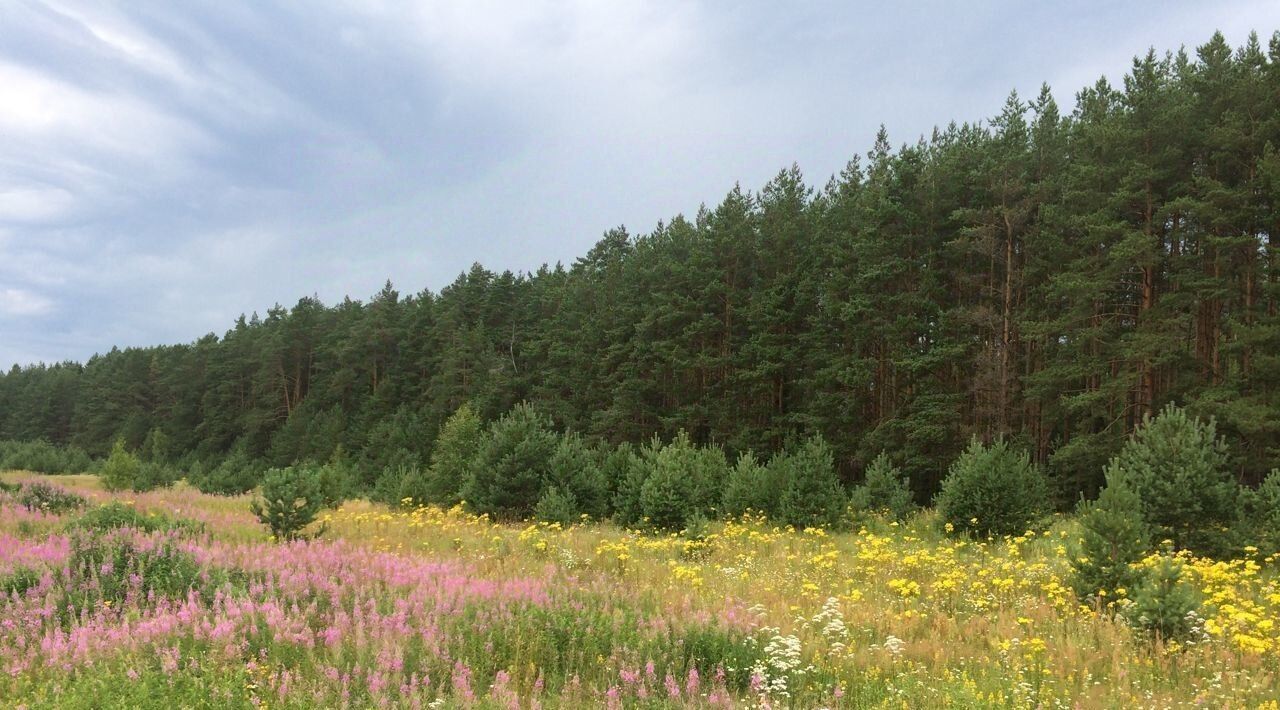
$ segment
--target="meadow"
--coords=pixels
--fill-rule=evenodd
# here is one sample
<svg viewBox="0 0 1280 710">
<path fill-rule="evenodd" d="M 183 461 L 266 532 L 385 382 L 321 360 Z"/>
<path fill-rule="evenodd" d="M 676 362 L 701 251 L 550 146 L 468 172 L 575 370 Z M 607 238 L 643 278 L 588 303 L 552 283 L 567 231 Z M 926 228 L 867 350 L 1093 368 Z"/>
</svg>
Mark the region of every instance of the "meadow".
<svg viewBox="0 0 1280 710">
<path fill-rule="evenodd" d="M 802 707 L 1277 707 L 1280 660 L 1280 589 L 1275 555 L 1219 562 L 1175 553 L 1204 601 L 1198 628 L 1188 641 L 1165 644 L 1139 634 L 1100 607 L 1081 606 L 1065 582 L 1077 525 L 1064 516 L 1039 532 L 997 539 L 946 535 L 933 512 L 920 512 L 902 524 L 872 518 L 847 534 L 783 528 L 749 515 L 690 534 L 651 535 L 602 524 L 497 524 L 458 508 L 386 507 L 355 500 L 322 515 L 320 537 L 288 543 L 272 542 L 248 510 L 249 496 L 210 497 L 184 485 L 143 493 L 102 491 L 95 477 L 8 473 L 9 485 L 44 481 L 84 497 L 87 505 L 57 513 L 23 507 L 12 492 L 0 500 L 0 697 L 6 707 Z M 125 509 L 137 516 L 90 514 Z"/>
</svg>

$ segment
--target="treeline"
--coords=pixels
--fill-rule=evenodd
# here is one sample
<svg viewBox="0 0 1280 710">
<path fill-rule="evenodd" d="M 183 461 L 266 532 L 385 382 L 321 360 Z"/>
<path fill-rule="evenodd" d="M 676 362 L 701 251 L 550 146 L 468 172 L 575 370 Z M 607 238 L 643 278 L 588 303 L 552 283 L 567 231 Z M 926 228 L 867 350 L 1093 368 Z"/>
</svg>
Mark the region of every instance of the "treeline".
<svg viewBox="0 0 1280 710">
<path fill-rule="evenodd" d="M 0 379 L 0 439 L 45 440 L 103 456 L 121 436 L 132 450 L 159 438 L 165 459 L 200 462 L 206 476 L 229 460 L 281 467 L 300 461 L 348 460 L 358 489 L 373 491 L 389 470 L 429 469 L 444 421 L 466 402 L 483 421 L 496 421 L 524 400 L 587 447 L 672 440 L 683 430 L 692 445 L 715 444 L 730 461 L 796 450 L 819 435 L 842 482 L 858 480 L 881 451 L 910 479 L 917 500 L 927 501 L 972 437 L 1026 449 L 1064 502 L 1099 490 L 1105 465 L 1145 416 L 1176 402 L 1197 418 L 1215 418 L 1231 476 L 1252 486 L 1280 461 L 1280 34 L 1265 49 L 1255 37 L 1235 51 L 1218 34 L 1195 52 L 1136 58 L 1121 87 L 1102 81 L 1077 93 L 1074 110 L 1061 112 L 1046 87 L 1029 105 L 1014 94 L 987 124 L 950 125 L 895 151 L 882 129 L 872 150 L 818 190 L 806 185 L 798 169 L 785 170 L 757 193 L 735 188 L 718 204 L 636 236 L 616 228 L 571 266 L 545 267 L 532 274 L 493 273 L 477 265 L 440 292 L 403 296 L 389 285 L 371 299 L 326 306 L 313 297 L 237 321 L 229 332 L 184 345 L 118 350 L 77 363 L 15 367 Z"/>
</svg>

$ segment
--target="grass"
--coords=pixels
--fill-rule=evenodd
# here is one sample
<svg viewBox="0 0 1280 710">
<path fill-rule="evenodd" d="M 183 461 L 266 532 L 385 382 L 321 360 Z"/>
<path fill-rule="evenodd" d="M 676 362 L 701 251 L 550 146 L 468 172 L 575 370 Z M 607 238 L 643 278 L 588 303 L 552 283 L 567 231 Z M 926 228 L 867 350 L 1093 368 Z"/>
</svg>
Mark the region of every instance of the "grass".
<svg viewBox="0 0 1280 710">
<path fill-rule="evenodd" d="M 703 707 L 763 705 L 774 707 L 1277 707 L 1280 665 L 1280 588 L 1275 557 L 1222 561 L 1182 558 L 1186 575 L 1204 601 L 1202 632 L 1190 642 L 1162 644 L 1133 631 L 1110 613 L 1126 594 L 1113 589 L 1109 608 L 1082 607 L 1070 591 L 1066 576 L 1077 527 L 1068 517 L 1021 536 L 985 540 L 947 535 L 929 511 L 899 525 L 873 518 L 854 532 L 794 531 L 754 518 L 715 524 L 699 539 L 641 534 L 607 525 L 500 525 L 457 509 L 392 510 L 356 500 L 322 516 L 327 533 L 317 541 L 274 545 L 248 511 L 248 498 L 206 496 L 184 486 L 142 494 L 107 494 L 91 476 L 4 475 L 6 481 L 49 479 L 98 505 L 118 501 L 148 518 L 195 521 L 201 525 L 75 532 L 73 522 L 94 510 L 53 515 L 0 501 L 0 589 L 15 574 L 0 623 L 18 631 L 0 638 L 0 697 L 28 707 L 432 707 Z M 62 624 L 40 614 L 55 598 L 95 582 L 66 570 L 78 534 L 127 538 L 132 550 L 161 550 L 142 560 L 168 576 L 151 585 L 111 571 L 110 605 L 101 597 Z"/>
</svg>

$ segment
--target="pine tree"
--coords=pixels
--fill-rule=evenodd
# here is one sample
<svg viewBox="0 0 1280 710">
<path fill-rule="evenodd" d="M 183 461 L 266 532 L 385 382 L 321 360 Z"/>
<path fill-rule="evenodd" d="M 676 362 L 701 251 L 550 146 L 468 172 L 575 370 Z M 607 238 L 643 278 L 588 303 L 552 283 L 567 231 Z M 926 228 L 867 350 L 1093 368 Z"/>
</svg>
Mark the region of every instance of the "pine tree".
<svg viewBox="0 0 1280 710">
<path fill-rule="evenodd" d="M 549 463 L 559 442 L 548 420 L 527 403 L 521 403 L 492 424 L 487 438 L 480 449 L 464 490 L 464 497 L 477 512 L 493 514 L 506 518 L 523 518 L 531 514 L 550 476 Z"/>
<path fill-rule="evenodd" d="M 122 438 L 117 439 L 99 473 L 99 477 L 104 487 L 110 491 L 115 491 L 132 489 L 138 479 L 141 467 L 141 463 L 136 456 L 126 449 L 125 442 Z"/>
<path fill-rule="evenodd" d="M 785 483 L 778 505 L 778 518 L 781 522 L 798 527 L 815 527 L 836 528 L 843 524 L 846 510 L 847 498 L 835 471 L 831 450 L 821 437 L 813 436 L 784 457 Z"/>
<path fill-rule="evenodd" d="M 1142 502 L 1138 494 L 1122 481 L 1118 479 L 1107 486 L 1096 501 L 1080 503 L 1079 516 L 1082 533 L 1079 549 L 1071 559 L 1072 574 L 1071 583 L 1076 595 L 1083 600 L 1103 598 L 1108 594 L 1114 599 L 1134 590 L 1141 578 L 1141 572 L 1134 566 L 1150 549 L 1150 532 L 1143 518 Z"/>
<path fill-rule="evenodd" d="M 431 503 L 447 507 L 459 503 L 464 488 L 470 478 L 472 469 L 485 442 L 486 433 L 480 419 L 469 404 L 464 403 L 450 417 L 441 429 L 433 447 L 430 468 L 423 470 L 420 482 L 403 491 L 402 497 L 409 497 L 421 503 Z"/>
<path fill-rule="evenodd" d="M 1236 520 L 1239 487 L 1227 473 L 1228 460 L 1225 445 L 1217 436 L 1213 420 L 1205 422 L 1191 417 L 1182 409 L 1170 404 L 1154 418 L 1148 417 L 1108 466 L 1106 473 L 1108 486 L 1120 484 L 1132 489 L 1141 500 L 1143 516 L 1157 538 L 1168 538 L 1177 547 L 1204 553 L 1223 552 L 1227 542 L 1224 533 Z"/>
<path fill-rule="evenodd" d="M 903 520 L 914 510 L 915 506 L 908 481 L 899 469 L 894 466 L 885 452 L 881 452 L 866 469 L 864 482 L 855 489 L 851 496 L 851 504 L 857 510 L 886 513 L 893 520 Z"/>
<path fill-rule="evenodd" d="M 986 535 L 1012 535 L 1022 533 L 1042 515 L 1048 512 L 1050 495 L 1048 481 L 1026 452 L 1015 449 L 1006 440 L 1000 439 L 987 446 L 975 437 L 967 448 L 952 464 L 935 501 L 942 518 L 957 530 Z"/>
</svg>

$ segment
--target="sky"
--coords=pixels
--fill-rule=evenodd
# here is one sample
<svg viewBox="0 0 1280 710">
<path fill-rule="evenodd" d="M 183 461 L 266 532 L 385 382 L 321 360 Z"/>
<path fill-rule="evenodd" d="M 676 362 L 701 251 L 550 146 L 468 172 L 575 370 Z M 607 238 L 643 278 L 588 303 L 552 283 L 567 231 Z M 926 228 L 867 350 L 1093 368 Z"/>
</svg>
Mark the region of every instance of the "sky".
<svg viewBox="0 0 1280 710">
<path fill-rule="evenodd" d="M 227 330 L 238 316 L 315 294 L 327 303 L 373 295 L 389 278 L 402 293 L 441 289 L 477 261 L 494 270 L 531 271 L 543 263 L 572 262 L 613 226 L 644 234 L 661 220 L 719 202 L 736 183 L 754 191 L 794 162 L 817 187 L 870 147 L 881 123 L 895 145 L 914 141 L 937 125 L 991 118 L 1012 89 L 1031 99 L 1046 81 L 1067 111 L 1076 91 L 1104 75 L 1118 83 L 1136 53 L 1198 47 L 1218 28 L 1237 47 L 1256 29 L 1264 44 L 1280 26 L 1280 3 L 1270 0 L 1202 2 L 880 2 L 576 1 L 214 0 L 101 2 L 0 0 L 0 366 L 83 359 L 111 348 L 185 342 Z"/>
</svg>

